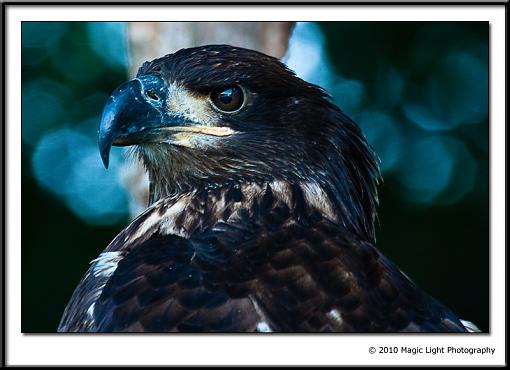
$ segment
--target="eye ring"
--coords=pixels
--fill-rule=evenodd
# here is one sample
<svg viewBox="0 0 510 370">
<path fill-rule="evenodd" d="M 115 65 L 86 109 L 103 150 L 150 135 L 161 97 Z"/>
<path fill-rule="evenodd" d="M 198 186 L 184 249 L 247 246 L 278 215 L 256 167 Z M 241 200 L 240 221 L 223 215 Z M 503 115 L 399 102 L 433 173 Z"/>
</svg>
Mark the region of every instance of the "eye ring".
<svg viewBox="0 0 510 370">
<path fill-rule="evenodd" d="M 157 94 L 152 90 L 147 90 L 146 92 L 146 96 L 147 96 L 151 99 L 156 101 L 160 99 L 159 98 Z"/>
<path fill-rule="evenodd" d="M 237 112 L 241 110 L 244 106 L 246 101 L 246 95 L 244 89 L 239 85 L 234 84 L 213 89 L 210 94 L 209 99 L 211 103 L 214 108 L 222 113 L 232 114 Z"/>
</svg>

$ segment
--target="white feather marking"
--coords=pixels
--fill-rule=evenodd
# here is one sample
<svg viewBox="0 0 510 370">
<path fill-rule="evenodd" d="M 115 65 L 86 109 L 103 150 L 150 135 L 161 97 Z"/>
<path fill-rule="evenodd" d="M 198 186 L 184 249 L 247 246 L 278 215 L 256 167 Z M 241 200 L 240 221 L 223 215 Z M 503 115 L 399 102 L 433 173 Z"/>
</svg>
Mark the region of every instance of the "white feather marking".
<svg viewBox="0 0 510 370">
<path fill-rule="evenodd" d="M 94 314 L 95 304 L 95 300 L 89 307 L 87 310 L 87 315 L 92 321 L 94 318 Z"/>
<path fill-rule="evenodd" d="M 256 331 L 261 332 L 271 332 L 273 331 L 269 324 L 264 320 L 257 323 Z M 249 297 L 250 300 L 258 316 L 263 319 L 265 315 L 255 300 L 251 297 Z"/>
<path fill-rule="evenodd" d="M 268 324 L 264 321 L 257 323 L 257 331 L 260 332 L 272 332 L 272 330 Z"/>
<path fill-rule="evenodd" d="M 270 186 L 273 192 L 274 196 L 278 199 L 280 199 L 283 203 L 287 204 L 291 204 L 290 194 L 292 193 L 290 190 L 288 183 L 281 181 L 274 181 L 270 183 Z"/>
<path fill-rule="evenodd" d="M 467 331 L 472 333 L 475 332 L 481 332 L 481 330 L 473 323 L 469 321 L 460 319 L 460 321 L 464 327 L 465 327 Z"/>
<path fill-rule="evenodd" d="M 185 212 L 190 199 L 193 199 L 195 193 L 191 193 L 178 199 L 172 204 L 167 204 L 168 199 L 164 199 L 159 201 L 149 208 L 142 216 L 150 212 L 150 215 L 143 222 L 138 225 L 138 227 L 133 234 L 128 236 L 130 241 L 141 240 L 139 239 L 150 235 L 149 230 L 157 227 L 162 235 L 172 234 L 187 238 L 189 234 L 187 231 L 177 227 L 174 223 L 174 219 L 183 212 Z M 166 208 L 165 212 L 161 214 L 157 211 L 161 208 Z M 126 238 L 124 241 L 127 242 Z"/>
<path fill-rule="evenodd" d="M 99 257 L 91 261 L 92 267 L 92 274 L 96 277 L 109 277 L 113 274 L 117 267 L 119 261 L 123 258 L 123 254 L 120 252 L 104 252 L 99 255 Z"/>
<path fill-rule="evenodd" d="M 142 237 L 146 235 L 148 230 L 161 221 L 161 219 L 158 213 L 159 212 L 151 212 L 151 215 L 141 223 L 138 226 L 135 233 L 129 236 L 129 240 L 133 241 Z M 157 207 L 153 206 L 148 210 L 152 211 Z M 144 212 L 145 215 L 148 212 Z"/>
<path fill-rule="evenodd" d="M 189 232 L 176 226 L 174 221 L 181 213 L 186 212 L 186 207 L 189 203 L 189 200 L 194 196 L 194 192 L 188 196 L 180 198 L 180 199 L 167 209 L 160 219 L 160 232 L 163 234 L 172 234 L 187 238 L 189 236 Z"/>
<path fill-rule="evenodd" d="M 328 316 L 337 322 L 341 324 L 343 323 L 343 320 L 338 310 L 337 309 L 333 309 L 327 313 Z"/>
<path fill-rule="evenodd" d="M 313 208 L 321 212 L 325 216 L 332 220 L 336 220 L 337 218 L 334 212 L 331 204 L 328 197 L 320 185 L 315 182 L 302 182 L 301 186 L 305 200 L 309 207 Z"/>
</svg>

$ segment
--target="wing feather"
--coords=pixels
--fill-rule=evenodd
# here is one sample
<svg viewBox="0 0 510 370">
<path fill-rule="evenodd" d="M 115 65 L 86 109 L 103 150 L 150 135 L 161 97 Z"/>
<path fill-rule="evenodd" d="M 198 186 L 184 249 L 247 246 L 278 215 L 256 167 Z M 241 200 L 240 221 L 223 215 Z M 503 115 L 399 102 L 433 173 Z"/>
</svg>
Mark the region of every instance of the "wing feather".
<svg viewBox="0 0 510 370">
<path fill-rule="evenodd" d="M 99 268 L 93 265 L 75 294 L 73 308 L 67 308 L 61 330 L 116 332 L 120 331 L 179 332 L 236 332 L 259 331 L 302 332 L 337 331 L 350 332 L 418 332 L 467 331 L 451 311 L 426 294 L 372 245 L 355 237 L 339 225 L 325 219 L 313 221 L 285 219 L 286 210 L 278 209 L 275 214 L 255 222 L 248 219 L 234 223 L 219 223 L 214 227 L 194 234 L 188 239 L 179 236 L 152 234 L 150 239 L 130 247 L 114 269 L 106 263 L 103 270 L 112 271 L 111 276 L 93 275 Z"/>
</svg>

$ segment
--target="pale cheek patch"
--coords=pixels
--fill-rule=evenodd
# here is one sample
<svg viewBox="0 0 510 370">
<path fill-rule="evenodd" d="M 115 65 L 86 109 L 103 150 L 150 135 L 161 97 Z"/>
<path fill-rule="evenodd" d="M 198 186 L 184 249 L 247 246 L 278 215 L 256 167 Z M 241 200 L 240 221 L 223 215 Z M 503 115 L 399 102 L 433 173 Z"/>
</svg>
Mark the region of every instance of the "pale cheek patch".
<svg viewBox="0 0 510 370">
<path fill-rule="evenodd" d="M 192 143 L 193 135 L 194 134 L 186 133 L 175 133 L 169 141 L 170 143 L 185 147 L 192 148 L 197 147 Z"/>
<path fill-rule="evenodd" d="M 204 134 L 180 132 L 173 135 L 171 143 L 177 145 L 185 147 L 197 149 L 202 148 L 212 147 L 216 148 L 224 143 L 224 137 L 218 136 L 213 136 Z"/>
<path fill-rule="evenodd" d="M 167 102 L 168 110 L 180 115 L 189 120 L 191 120 L 201 125 L 210 126 L 214 126 L 214 123 L 219 120 L 218 113 L 214 111 L 210 105 L 208 98 L 205 96 L 196 95 L 184 86 L 173 83 L 169 85 L 169 96 Z"/>
</svg>

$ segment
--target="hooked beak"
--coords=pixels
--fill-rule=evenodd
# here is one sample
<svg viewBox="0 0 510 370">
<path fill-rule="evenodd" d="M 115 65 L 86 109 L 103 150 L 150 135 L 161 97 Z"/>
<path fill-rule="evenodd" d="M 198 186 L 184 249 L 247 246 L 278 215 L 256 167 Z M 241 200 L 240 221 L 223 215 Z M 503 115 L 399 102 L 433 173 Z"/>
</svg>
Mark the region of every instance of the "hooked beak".
<svg viewBox="0 0 510 370">
<path fill-rule="evenodd" d="M 127 146 L 151 141 L 155 134 L 154 129 L 166 126 L 189 124 L 190 122 L 181 116 L 168 114 L 164 108 L 168 92 L 167 84 L 161 77 L 154 75 L 146 75 L 123 83 L 114 91 L 107 101 L 102 114 L 98 134 L 98 144 L 104 167 L 108 168 L 111 146 Z"/>
<path fill-rule="evenodd" d="M 114 91 L 107 101 L 102 114 L 98 132 L 98 145 L 104 166 L 108 169 L 111 146 L 126 146 L 147 143 L 178 143 L 174 136 L 176 132 L 180 133 L 199 134 L 211 136 L 230 136 L 234 131 L 227 127 L 203 126 L 187 118 L 181 114 L 169 111 L 166 105 L 169 90 L 166 82 L 160 77 L 156 75 L 145 75 L 123 83 Z"/>
</svg>

